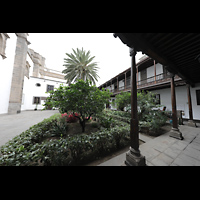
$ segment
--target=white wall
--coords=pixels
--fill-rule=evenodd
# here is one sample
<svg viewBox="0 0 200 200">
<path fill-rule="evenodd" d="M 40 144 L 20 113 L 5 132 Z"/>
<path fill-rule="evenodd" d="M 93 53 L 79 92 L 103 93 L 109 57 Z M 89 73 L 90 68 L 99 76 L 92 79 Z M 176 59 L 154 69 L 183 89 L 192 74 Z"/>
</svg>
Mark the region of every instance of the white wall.
<svg viewBox="0 0 200 200">
<path fill-rule="evenodd" d="M 1 69 L 0 78 L 0 98 L 1 96 L 0 103 L 0 114 L 4 114 L 8 112 L 8 108 L 9 102 L 10 92 L 12 76 L 14 62 L 16 45 L 17 37 L 15 33 L 8 33 L 8 34 L 10 38 L 7 39 L 6 45 L 5 54 L 7 58 L 3 59 L 0 55 L 0 71 Z"/>
<path fill-rule="evenodd" d="M 189 119 L 188 98 L 187 100 L 187 90 L 186 86 L 175 87 L 176 96 L 176 100 L 177 110 L 183 110 L 184 112 L 183 118 L 185 118 Z M 161 105 L 162 105 L 166 106 L 166 110 L 172 111 L 171 100 L 171 88 L 165 88 L 167 89 L 154 90 L 151 92 L 155 93 L 160 94 Z M 200 120 L 200 105 L 197 105 L 196 96 L 196 90 L 200 89 L 200 84 L 195 84 L 197 85 L 193 88 L 190 88 L 191 92 L 191 96 L 193 112 L 193 118 L 199 120 Z"/>
<path fill-rule="evenodd" d="M 147 78 L 154 76 L 154 66 L 150 66 L 152 67 L 148 67 L 147 70 Z"/>
<path fill-rule="evenodd" d="M 149 67 L 147 69 L 147 78 L 154 76 L 154 65 Z M 159 63 L 157 63 L 156 66 L 156 75 L 163 73 L 163 66 Z"/>
<path fill-rule="evenodd" d="M 163 73 L 163 66 L 159 63 L 157 63 L 156 66 L 156 75 Z"/>
<path fill-rule="evenodd" d="M 30 79 L 27 79 L 25 76 L 24 83 L 23 94 L 24 102 L 21 107 L 21 110 L 34 110 L 36 106 L 36 104 L 33 104 L 33 97 L 46 97 L 50 95 L 47 92 L 46 94 L 47 89 L 47 85 L 54 85 L 54 89 L 59 87 L 61 83 L 57 82 L 57 81 L 42 79 L 40 78 L 30 77 Z M 42 109 L 45 107 L 41 105 L 44 104 L 44 100 L 41 100 L 41 104 L 38 104 L 37 109 Z M 36 83 L 40 83 L 41 86 L 36 86 Z M 65 85 L 67 84 L 62 84 Z"/>
</svg>

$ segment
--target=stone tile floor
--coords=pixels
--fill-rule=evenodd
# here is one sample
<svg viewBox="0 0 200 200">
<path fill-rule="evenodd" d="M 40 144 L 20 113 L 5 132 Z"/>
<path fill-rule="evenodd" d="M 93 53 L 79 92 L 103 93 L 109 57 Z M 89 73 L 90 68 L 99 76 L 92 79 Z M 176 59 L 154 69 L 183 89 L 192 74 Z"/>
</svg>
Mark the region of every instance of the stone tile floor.
<svg viewBox="0 0 200 200">
<path fill-rule="evenodd" d="M 35 124 L 36 124 L 42 121 L 43 119 L 48 118 L 54 114 L 60 112 L 57 110 L 46 110 L 40 111 L 42 110 L 38 110 L 36 111 L 22 111 L 21 113 L 17 114 L 11 114 L 13 115 L 5 114 L 1 114 L 0 117 L 0 146 L 4 144 L 14 137 L 20 134 L 27 129 Z"/>
<path fill-rule="evenodd" d="M 170 137 L 168 132 L 160 136 L 153 139 L 147 140 L 144 144 L 140 145 L 140 150 L 141 154 L 145 156 L 147 166 L 200 166 L 200 124 L 197 123 L 198 127 L 192 127 L 185 125 L 180 125 L 179 130 L 181 131 L 184 138 L 183 140 L 180 140 Z M 126 153 L 117 156 L 105 162 L 100 164 L 99 166 L 124 166 L 124 162 L 126 157 Z"/>
</svg>

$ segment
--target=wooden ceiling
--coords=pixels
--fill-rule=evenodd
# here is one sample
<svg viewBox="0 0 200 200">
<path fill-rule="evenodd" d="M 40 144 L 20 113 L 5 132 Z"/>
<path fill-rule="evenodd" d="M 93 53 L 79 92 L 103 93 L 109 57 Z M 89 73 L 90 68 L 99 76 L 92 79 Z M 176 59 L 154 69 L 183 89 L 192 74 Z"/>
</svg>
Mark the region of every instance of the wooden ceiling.
<svg viewBox="0 0 200 200">
<path fill-rule="evenodd" d="M 197 83 L 200 83 L 200 63 L 198 58 L 200 57 L 200 34 L 196 33 L 114 33 L 114 37 L 119 37 L 122 42 L 131 48 L 135 48 L 136 51 L 141 51 L 158 62 L 166 66 L 169 71 L 176 74 L 180 77 L 187 83 L 193 86 Z"/>
</svg>

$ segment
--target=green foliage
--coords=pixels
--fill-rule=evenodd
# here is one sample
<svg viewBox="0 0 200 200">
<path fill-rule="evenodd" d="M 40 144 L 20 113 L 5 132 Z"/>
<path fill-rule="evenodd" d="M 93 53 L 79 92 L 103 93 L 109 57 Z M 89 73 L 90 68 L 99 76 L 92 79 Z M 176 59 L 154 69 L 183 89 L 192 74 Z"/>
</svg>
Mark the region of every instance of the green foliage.
<svg viewBox="0 0 200 200">
<path fill-rule="evenodd" d="M 97 81 L 99 76 L 97 74 L 97 68 L 98 70 L 97 63 L 95 62 L 91 63 L 95 57 L 96 56 L 91 57 L 90 55 L 90 51 L 86 52 L 85 50 L 76 48 L 78 49 L 76 51 L 73 49 L 73 53 L 70 54 L 68 53 L 65 54 L 69 57 L 68 58 L 64 58 L 64 62 L 67 64 L 62 65 L 66 67 L 67 68 L 63 70 L 62 73 L 66 74 L 65 78 L 67 81 L 67 83 L 71 84 L 71 82 L 76 82 L 81 79 L 85 81 L 88 80 L 92 82 L 95 86 L 95 81 Z"/>
<path fill-rule="evenodd" d="M 39 154 L 40 158 L 40 162 L 43 163 L 44 166 L 63 166 L 68 165 L 68 164 L 70 160 L 68 157 L 70 153 L 68 148 L 66 145 L 66 141 L 61 138 L 60 140 L 51 140 L 47 142 L 42 143 L 39 147 L 41 153 Z M 69 159 L 66 159 L 67 158 Z"/>
<path fill-rule="evenodd" d="M 138 117 L 139 121 L 148 121 L 149 117 L 150 116 L 154 115 L 154 114 L 158 109 L 162 105 L 158 105 L 155 100 L 155 94 L 151 92 L 144 93 L 146 92 L 142 91 L 137 93 L 138 110 Z"/>
<path fill-rule="evenodd" d="M 57 129 L 59 124 L 58 119 L 60 118 L 60 114 L 59 113 L 54 115 L 47 119 L 45 119 L 41 122 L 31 127 L 27 130 L 23 132 L 19 135 L 15 137 L 0 148 L 0 166 L 3 165 L 16 166 L 21 165 L 37 165 L 38 160 L 41 158 L 42 152 L 40 148 L 43 146 L 43 140 L 49 137 L 52 137 L 53 134 L 55 134 L 55 130 L 56 128 L 56 136 L 60 136 L 64 133 L 62 128 Z"/>
<path fill-rule="evenodd" d="M 129 92 L 121 92 L 120 94 L 116 95 L 116 97 L 115 101 L 112 102 L 113 106 L 116 104 L 117 105 L 117 109 L 121 110 L 122 112 L 124 109 L 124 107 L 126 107 L 130 105 L 131 101 L 131 93 Z"/>
<path fill-rule="evenodd" d="M 138 105 L 139 109 L 138 110 L 138 114 L 139 124 L 140 128 L 144 127 L 149 128 L 151 136 L 152 135 L 157 135 L 161 127 L 162 126 L 164 125 L 167 119 L 166 115 L 159 109 L 162 105 L 158 105 L 155 99 L 155 94 L 154 94 L 150 92 L 145 93 L 143 90 L 142 92 L 138 93 L 137 94 Z"/>
<path fill-rule="evenodd" d="M 96 114 L 96 116 L 98 119 L 100 123 L 100 125 L 104 127 L 105 128 L 110 128 L 112 123 L 113 122 L 112 117 L 109 116 L 105 113 L 104 112 Z"/>
<path fill-rule="evenodd" d="M 92 133 L 89 135 L 84 134 L 69 136 L 62 137 L 62 133 L 60 139 L 54 138 L 56 139 L 47 140 L 47 138 L 51 137 L 52 131 L 56 125 L 51 122 L 62 118 L 57 115 L 37 124 L 33 126 L 29 129 L 18 136 L 17 136 L 1 147 L 0 152 L 0 166 L 22 166 L 33 165 L 56 166 L 73 165 L 82 164 L 91 160 L 93 160 L 110 152 L 129 143 L 129 139 L 130 125 L 126 123 L 117 120 L 113 120 L 113 125 L 116 127 L 111 127 L 110 129 L 102 128 L 98 132 Z"/>
<path fill-rule="evenodd" d="M 82 130 L 84 133 L 85 127 L 85 121 L 89 120 L 92 115 L 100 113 L 104 108 L 104 104 L 108 103 L 111 93 L 107 90 L 100 91 L 96 86 L 90 86 L 90 83 L 87 81 L 79 80 L 78 82 L 69 86 L 61 86 L 55 90 L 54 91 L 50 91 L 50 95 L 46 100 L 44 105 L 46 109 L 47 109 L 49 105 L 56 108 L 60 108 L 59 109 L 61 113 L 66 113 L 71 110 L 74 115 L 74 116 L 78 118 L 81 126 L 82 126 Z M 75 115 L 75 112 L 77 112 L 81 115 L 77 116 Z"/>
</svg>

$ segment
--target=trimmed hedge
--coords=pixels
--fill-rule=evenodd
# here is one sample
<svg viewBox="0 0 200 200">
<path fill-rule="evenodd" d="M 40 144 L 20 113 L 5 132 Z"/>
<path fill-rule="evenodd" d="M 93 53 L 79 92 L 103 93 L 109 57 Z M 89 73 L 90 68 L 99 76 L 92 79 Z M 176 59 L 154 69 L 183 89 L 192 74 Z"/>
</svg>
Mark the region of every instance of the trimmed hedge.
<svg viewBox="0 0 200 200">
<path fill-rule="evenodd" d="M 89 135 L 83 134 L 71 136 L 67 136 L 67 124 L 63 124 L 62 120 L 60 120 L 60 114 L 56 114 L 48 119 L 46 119 L 39 123 L 31 127 L 27 130 L 21 134 L 17 136 L 8 142 L 0 148 L 0 166 L 27 166 L 33 165 L 56 166 L 79 165 L 95 159 L 102 156 L 107 154 L 112 151 L 129 144 L 129 139 L 130 125 L 121 121 L 115 119 L 111 119 L 107 124 L 106 121 L 106 115 L 103 116 L 100 121 L 104 119 L 104 123 L 107 127 Z M 48 140 L 47 138 L 51 137 L 56 135 L 55 139 Z"/>
</svg>

